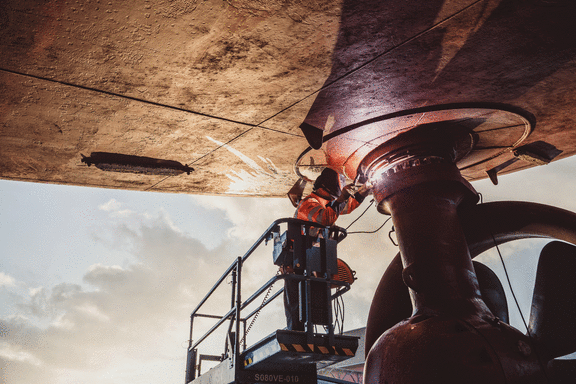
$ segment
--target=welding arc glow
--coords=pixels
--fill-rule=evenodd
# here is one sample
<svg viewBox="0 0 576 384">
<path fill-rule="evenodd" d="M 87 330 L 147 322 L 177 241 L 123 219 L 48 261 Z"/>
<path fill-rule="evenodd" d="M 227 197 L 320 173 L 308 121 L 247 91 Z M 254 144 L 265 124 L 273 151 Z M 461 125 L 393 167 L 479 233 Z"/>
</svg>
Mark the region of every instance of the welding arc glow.
<svg viewBox="0 0 576 384">
<path fill-rule="evenodd" d="M 369 181 L 370 182 L 373 184 L 375 184 L 382 180 L 387 172 L 386 173 L 387 169 L 388 168 L 384 167 L 377 170 L 376 170 L 374 174 L 370 176 Z"/>
<path fill-rule="evenodd" d="M 376 184 L 388 176 L 408 169 L 428 164 L 445 162 L 446 161 L 443 157 L 437 156 L 427 156 L 407 155 L 390 162 L 385 159 L 378 160 L 369 166 L 367 173 L 368 175 L 368 181 L 372 184 Z"/>
</svg>

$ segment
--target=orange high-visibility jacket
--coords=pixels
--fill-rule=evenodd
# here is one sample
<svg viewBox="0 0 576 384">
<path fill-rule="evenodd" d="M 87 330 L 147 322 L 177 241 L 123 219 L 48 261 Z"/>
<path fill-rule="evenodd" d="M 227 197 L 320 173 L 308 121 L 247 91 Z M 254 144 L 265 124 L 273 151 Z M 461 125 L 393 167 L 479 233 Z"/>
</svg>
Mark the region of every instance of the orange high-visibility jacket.
<svg viewBox="0 0 576 384">
<path fill-rule="evenodd" d="M 300 203 L 295 213 L 294 217 L 298 219 L 314 222 L 326 226 L 330 226 L 334 224 L 340 214 L 346 214 L 350 213 L 359 206 L 363 199 L 361 196 L 351 196 L 344 202 L 335 207 L 331 206 L 332 201 L 322 197 L 313 191 L 312 193 L 303 199 Z"/>
</svg>

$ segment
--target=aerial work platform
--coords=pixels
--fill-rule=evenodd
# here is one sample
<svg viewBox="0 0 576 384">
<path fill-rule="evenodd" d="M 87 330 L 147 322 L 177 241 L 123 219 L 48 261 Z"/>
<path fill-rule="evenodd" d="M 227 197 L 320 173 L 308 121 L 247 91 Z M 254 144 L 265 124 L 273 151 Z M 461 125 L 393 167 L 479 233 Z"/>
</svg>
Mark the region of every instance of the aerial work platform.
<svg viewBox="0 0 576 384">
<path fill-rule="evenodd" d="M 306 333 L 297 331 L 278 330 L 244 352 L 241 356 L 245 370 L 275 369 L 276 367 L 295 363 L 299 366 L 309 363 L 316 363 L 318 368 L 353 357 L 358 346 L 358 338 L 344 335 L 333 335 L 331 340 L 328 334 L 315 334 L 312 343 L 308 342 Z"/>
<path fill-rule="evenodd" d="M 185 384 L 239 384 L 284 383 L 315 384 L 320 383 L 348 383 L 340 380 L 318 376 L 317 370 L 353 357 L 358 349 L 358 337 L 341 334 L 344 326 L 340 325 L 340 334 L 336 334 L 331 303 L 350 289 L 350 282 L 340 278 L 336 260 L 336 244 L 346 237 L 346 231 L 338 227 L 325 228 L 313 223 L 295 219 L 281 219 L 274 222 L 244 256 L 239 258 L 233 263 L 192 313 Z M 261 310 L 282 293 L 283 288 L 268 298 L 272 285 L 279 280 L 290 280 L 298 282 L 300 302 L 300 322 L 304 323 L 304 331 L 279 329 L 250 346 L 246 347 L 246 335 L 252 326 L 246 327 L 246 322 L 256 317 Z M 263 242 L 274 241 L 273 260 L 277 265 L 289 265 L 294 267 L 294 273 L 276 275 L 247 299 L 243 301 L 241 297 L 242 266 L 255 249 Z M 229 276 L 232 287 L 232 306 L 224 316 L 218 316 L 199 313 L 200 309 L 216 289 Z M 199 345 L 225 322 L 229 322 L 222 355 L 211 355 L 199 354 Z M 194 343 L 192 339 L 194 319 L 200 317 L 218 320 L 214 326 Z M 268 292 L 260 306 L 247 315 L 242 313 L 252 302 L 266 291 Z M 205 372 L 201 372 L 202 361 L 214 361 L 218 364 Z M 288 224 L 288 229 L 281 235 L 280 224 Z M 319 327 L 324 333 L 316 332 Z"/>
<path fill-rule="evenodd" d="M 358 346 L 358 338 L 352 336 L 334 335 L 331 343 L 327 334 L 314 334 L 313 343 L 308 343 L 306 332 L 283 330 L 279 330 L 244 351 L 240 356 L 237 370 L 232 358 L 225 360 L 193 381 L 194 384 L 201 384 L 266 383 L 295 383 L 314 384 L 318 383 L 317 369 L 348 359 L 354 356 Z"/>
</svg>

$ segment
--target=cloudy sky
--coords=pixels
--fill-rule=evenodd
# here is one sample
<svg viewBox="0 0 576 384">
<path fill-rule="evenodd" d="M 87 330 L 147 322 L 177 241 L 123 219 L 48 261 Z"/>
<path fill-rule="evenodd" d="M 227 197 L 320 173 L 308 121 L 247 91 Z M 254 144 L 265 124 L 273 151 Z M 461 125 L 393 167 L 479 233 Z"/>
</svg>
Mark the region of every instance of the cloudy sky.
<svg viewBox="0 0 576 384">
<path fill-rule="evenodd" d="M 274 219 L 293 215 L 293 208 L 287 199 L 263 199 L 162 194 L 0 181 L 0 382 L 4 383 L 179 383 L 183 381 L 190 314 L 198 302 L 230 263 L 245 252 Z M 485 181 L 474 183 L 477 190 L 483 193 L 484 201 L 513 200 L 535 201 L 576 211 L 576 158 L 570 158 L 545 166 L 502 177 L 496 187 Z M 388 224 L 377 234 L 351 234 L 340 246 L 339 253 L 357 272 L 358 280 L 345 296 L 346 310 L 345 329 L 364 327 L 373 291 L 388 263 L 398 250 L 388 239 Z M 537 256 L 543 241 L 531 241 L 501 247 L 525 316 L 528 317 Z M 246 267 L 243 283 L 245 295 L 276 274 L 271 259 L 271 248 L 267 247 L 256 253 Z M 285 325 L 281 305 L 280 300 L 256 320 L 249 342 Z M 372 207 L 349 231 L 372 230 L 381 225 L 386 218 Z M 225 284 L 206 309 L 220 315 L 230 308 L 229 285 Z M 495 252 L 481 256 L 501 277 L 502 269 Z M 358 210 L 337 222 L 345 227 L 368 206 L 369 198 Z M 219 353 L 224 341 L 216 338 L 206 346 L 209 353 Z M 512 321 L 521 329 L 520 319 L 509 298 Z"/>
</svg>

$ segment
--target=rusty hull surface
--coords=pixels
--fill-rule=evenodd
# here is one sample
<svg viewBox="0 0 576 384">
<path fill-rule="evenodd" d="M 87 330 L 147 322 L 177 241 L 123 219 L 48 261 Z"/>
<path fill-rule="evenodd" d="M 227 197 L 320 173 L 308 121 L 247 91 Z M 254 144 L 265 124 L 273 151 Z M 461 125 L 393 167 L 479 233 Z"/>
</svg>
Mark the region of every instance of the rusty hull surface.
<svg viewBox="0 0 576 384">
<path fill-rule="evenodd" d="M 576 153 L 576 23 L 576 5 L 571 0 L 431 0 L 399 1 L 163 0 L 151 1 L 129 0 L 3 0 L 0 4 L 0 177 L 5 179 L 151 191 L 222 195 L 284 196 L 296 179 L 292 164 L 309 145 L 298 127 L 304 121 L 329 133 L 379 115 L 437 104 L 480 102 L 500 103 L 527 111 L 536 119 L 535 129 L 522 144 L 542 141 L 562 152 L 556 160 Z M 168 177 L 105 172 L 81 163 L 81 154 L 89 156 L 91 152 L 108 152 L 178 161 L 196 169 L 192 174 Z M 486 171 L 514 158 L 511 149 L 463 175 L 471 180 L 487 177 Z M 502 174 L 531 166 L 530 162 L 519 160 L 502 170 Z"/>
</svg>

